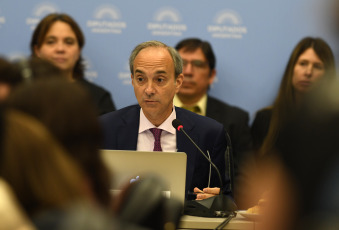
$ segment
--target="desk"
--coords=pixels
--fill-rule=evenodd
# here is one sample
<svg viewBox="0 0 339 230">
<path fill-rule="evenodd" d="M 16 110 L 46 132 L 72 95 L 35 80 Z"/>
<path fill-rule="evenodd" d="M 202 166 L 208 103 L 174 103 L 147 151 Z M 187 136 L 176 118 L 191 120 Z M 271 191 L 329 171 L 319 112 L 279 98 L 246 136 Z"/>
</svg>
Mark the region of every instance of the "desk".
<svg viewBox="0 0 339 230">
<path fill-rule="evenodd" d="M 225 218 L 213 218 L 201 217 L 184 215 L 181 219 L 178 230 L 179 229 L 183 229 L 181 230 L 188 229 L 215 229 L 219 224 L 225 220 Z M 229 222 L 224 228 L 225 229 L 240 230 L 254 230 L 258 224 L 252 221 L 250 221 L 244 218 L 238 214 L 238 215 Z"/>
</svg>

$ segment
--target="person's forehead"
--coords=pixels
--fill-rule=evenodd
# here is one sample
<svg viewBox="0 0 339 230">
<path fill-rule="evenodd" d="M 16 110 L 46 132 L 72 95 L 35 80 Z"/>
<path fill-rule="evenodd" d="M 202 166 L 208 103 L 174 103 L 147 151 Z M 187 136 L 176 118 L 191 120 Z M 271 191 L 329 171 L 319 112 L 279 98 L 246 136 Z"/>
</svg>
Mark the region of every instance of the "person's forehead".
<svg viewBox="0 0 339 230">
<path fill-rule="evenodd" d="M 70 30 L 73 32 L 74 32 L 70 24 L 66 22 L 58 20 L 59 21 L 56 21 L 51 24 L 50 25 L 47 31 L 48 32 L 54 29 L 61 29 L 59 28 Z"/>
<path fill-rule="evenodd" d="M 302 57 L 313 56 L 319 58 L 318 54 L 317 54 L 313 48 L 308 48 L 300 54 L 299 57 L 300 57 L 304 56 Z"/>
<path fill-rule="evenodd" d="M 155 64 L 174 65 L 173 60 L 170 54 L 166 48 L 160 47 L 149 47 L 142 49 L 137 55 L 134 61 L 134 65 L 144 64 L 146 63 L 151 64 Z"/>
<path fill-rule="evenodd" d="M 206 59 L 206 57 L 201 48 L 199 46 L 197 49 L 193 50 L 187 50 L 185 47 L 179 50 L 178 51 L 181 56 L 193 56 L 197 58 L 204 59 Z"/>
<path fill-rule="evenodd" d="M 168 56 L 166 55 L 170 56 L 170 54 L 168 50 L 164 47 L 147 47 L 143 49 L 139 51 L 139 52 L 136 57 L 136 58 L 141 56 L 141 57 L 145 55 L 152 55 L 161 53 L 163 55 Z"/>
<path fill-rule="evenodd" d="M 62 37 L 64 36 L 68 38 L 73 38 L 77 39 L 77 36 L 75 32 L 69 24 L 65 22 L 61 21 L 56 21 L 51 25 L 44 36 L 44 38 L 55 37 Z"/>
</svg>

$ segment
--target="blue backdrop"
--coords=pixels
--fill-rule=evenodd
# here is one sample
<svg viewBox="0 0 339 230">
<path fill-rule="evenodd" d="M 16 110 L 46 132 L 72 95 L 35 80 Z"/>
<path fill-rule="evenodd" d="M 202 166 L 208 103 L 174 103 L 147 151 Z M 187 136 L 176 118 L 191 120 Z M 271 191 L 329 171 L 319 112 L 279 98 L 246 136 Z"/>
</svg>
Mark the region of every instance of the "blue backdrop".
<svg viewBox="0 0 339 230">
<path fill-rule="evenodd" d="M 231 104 L 236 105 L 248 111 L 252 118 L 258 109 L 271 104 L 277 92 L 281 77 L 291 51 L 298 41 L 305 36 L 319 36 L 325 39 L 337 54 L 337 44 L 336 39 L 331 32 L 331 27 L 327 26 L 330 18 L 331 0 L 201 0 L 105 0 L 88 1 L 82 0 L 56 0 L 46 1 L 32 0 L 28 1 L 12 0 L 0 0 L 0 54 L 9 59 L 13 59 L 29 55 L 29 44 L 32 31 L 39 20 L 47 14 L 53 12 L 64 12 L 70 14 L 78 22 L 85 34 L 86 42 L 83 53 L 87 65 L 86 78 L 102 86 L 111 92 L 118 109 L 136 102 L 130 80 L 130 74 L 128 64 L 128 58 L 131 51 L 138 43 L 148 40 L 159 40 L 173 46 L 181 39 L 194 36 L 210 41 L 215 51 L 217 58 L 217 79 L 210 91 L 210 94 Z"/>
</svg>

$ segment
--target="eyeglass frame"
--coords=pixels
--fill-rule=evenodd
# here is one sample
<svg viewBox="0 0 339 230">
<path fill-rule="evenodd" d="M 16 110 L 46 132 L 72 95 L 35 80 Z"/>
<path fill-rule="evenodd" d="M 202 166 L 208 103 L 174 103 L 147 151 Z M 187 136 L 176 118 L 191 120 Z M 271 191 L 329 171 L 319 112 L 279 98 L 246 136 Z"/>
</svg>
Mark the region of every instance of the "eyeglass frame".
<svg viewBox="0 0 339 230">
<path fill-rule="evenodd" d="M 191 64 L 192 68 L 195 69 L 203 69 L 208 66 L 208 61 L 194 60 L 189 61 L 184 59 L 182 59 L 183 63 L 183 68 L 186 68 L 188 64 Z"/>
</svg>

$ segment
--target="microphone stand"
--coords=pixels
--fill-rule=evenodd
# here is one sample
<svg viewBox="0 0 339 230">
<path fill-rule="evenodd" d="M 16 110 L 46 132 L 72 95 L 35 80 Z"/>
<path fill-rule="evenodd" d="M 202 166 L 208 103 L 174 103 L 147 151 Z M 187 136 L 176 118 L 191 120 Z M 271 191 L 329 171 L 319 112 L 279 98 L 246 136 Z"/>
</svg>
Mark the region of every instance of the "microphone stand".
<svg viewBox="0 0 339 230">
<path fill-rule="evenodd" d="M 183 128 L 180 129 L 186 136 L 195 146 L 209 162 L 212 165 L 216 171 L 217 172 L 220 184 L 220 190 L 219 195 L 222 194 L 223 188 L 222 178 L 220 173 L 218 169 L 215 164 L 211 161 L 210 160 L 206 155 L 200 148 L 190 137 L 185 131 Z"/>
<path fill-rule="evenodd" d="M 179 120 L 175 119 L 172 123 L 175 128 L 179 131 L 181 130 L 185 135 L 194 145 L 207 160 L 215 169 L 218 175 L 218 176 L 220 183 L 220 191 L 218 195 L 202 200 L 198 200 L 190 201 L 190 205 L 194 205 L 194 203 L 197 203 L 203 206 L 208 209 L 208 211 L 213 212 L 212 216 L 217 217 L 225 217 L 230 215 L 236 211 L 237 207 L 232 198 L 228 197 L 228 196 L 223 194 L 223 185 L 222 178 L 220 172 L 216 166 L 197 145 L 190 137 L 185 131 Z M 203 212 L 199 212 L 200 216 L 207 216 L 211 217 L 209 213 L 205 211 L 200 210 Z M 198 205 L 195 207 L 199 209 Z"/>
</svg>

